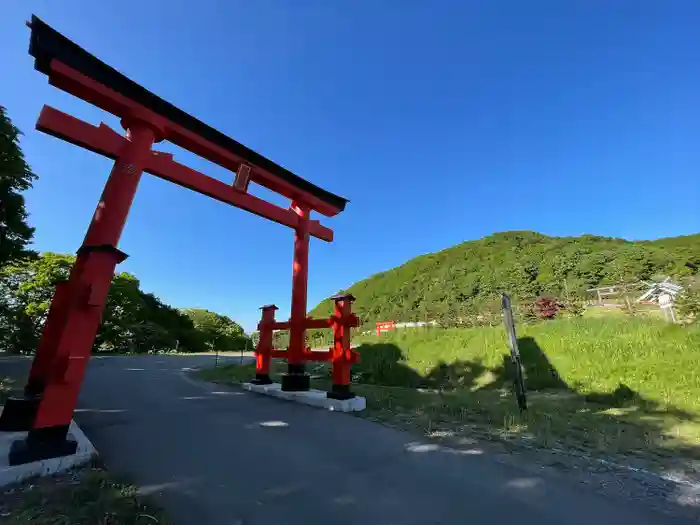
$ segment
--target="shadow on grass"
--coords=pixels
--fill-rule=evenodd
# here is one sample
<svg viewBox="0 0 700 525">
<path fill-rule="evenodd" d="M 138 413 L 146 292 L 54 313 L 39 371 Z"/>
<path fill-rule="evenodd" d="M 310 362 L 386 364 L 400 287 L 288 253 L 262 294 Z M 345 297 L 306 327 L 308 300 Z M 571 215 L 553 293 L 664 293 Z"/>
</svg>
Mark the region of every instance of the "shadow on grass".
<svg viewBox="0 0 700 525">
<path fill-rule="evenodd" d="M 513 369 L 509 355 L 504 354 L 501 367 L 489 368 L 478 360 L 459 360 L 447 363 L 441 361 L 423 375 L 405 364 L 406 359 L 402 350 L 394 344 L 389 343 L 369 344 L 365 343 L 356 348 L 362 358 L 357 370 L 364 382 L 389 386 L 417 387 L 445 389 L 465 388 L 469 389 L 492 388 L 503 388 L 513 380 Z M 525 337 L 518 340 L 528 390 L 542 390 L 547 389 L 570 390 L 568 385 L 560 376 L 543 351 L 532 337 Z M 491 378 L 486 385 L 482 379 L 488 374 Z"/>
<path fill-rule="evenodd" d="M 659 472 L 673 470 L 697 479 L 700 475 L 692 460 L 700 460 L 700 419 L 698 415 L 648 399 L 621 382 L 613 392 L 582 392 L 564 381 L 543 350 L 532 337 L 518 339 L 531 409 L 521 416 L 511 391 L 513 370 L 509 355 L 505 355 L 502 363 L 495 367 L 486 366 L 482 361 L 459 360 L 450 363 L 440 362 L 422 374 L 407 365 L 405 353 L 393 343 L 364 344 L 357 348 L 362 360 L 356 367 L 359 391 L 368 397 L 369 416 L 403 427 L 418 429 L 426 433 L 458 437 L 496 436 L 507 439 L 527 437 L 528 442 L 546 448 L 562 448 L 638 466 Z"/>
<path fill-rule="evenodd" d="M 552 365 L 547 356 L 537 343 L 533 337 L 522 337 L 518 339 L 518 346 L 520 353 L 528 390 L 558 389 L 559 390 L 570 390 L 569 386 L 560 376 L 556 368 Z M 503 369 L 512 375 L 512 368 L 509 357 L 504 357 Z"/>
</svg>

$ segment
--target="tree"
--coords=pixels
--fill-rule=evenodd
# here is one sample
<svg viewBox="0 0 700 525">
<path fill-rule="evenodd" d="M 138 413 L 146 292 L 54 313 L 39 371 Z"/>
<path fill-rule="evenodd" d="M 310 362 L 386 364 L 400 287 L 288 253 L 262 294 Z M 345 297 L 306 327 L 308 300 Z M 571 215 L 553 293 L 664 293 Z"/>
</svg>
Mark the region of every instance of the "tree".
<svg viewBox="0 0 700 525">
<path fill-rule="evenodd" d="M 37 178 L 28 165 L 19 144 L 20 131 L 14 126 L 7 115 L 4 107 L 0 106 L 0 267 L 11 261 L 31 253 L 25 249 L 33 237 L 34 230 L 27 222 L 28 214 L 26 210 L 24 196 L 20 193 L 32 187 L 32 181 Z"/>
<path fill-rule="evenodd" d="M 140 288 L 140 281 L 134 276 L 127 273 L 120 273 L 113 278 L 100 331 L 96 340 L 96 351 L 142 353 L 155 352 L 176 349 L 183 352 L 204 351 L 205 346 L 191 319 L 182 312 L 164 303 L 155 295 L 143 292 Z"/>
<path fill-rule="evenodd" d="M 249 341 L 241 326 L 236 323 L 228 317 L 203 309 L 193 308 L 183 310 L 183 313 L 189 317 L 200 336 L 203 343 L 212 350 L 216 349 L 221 351 L 240 350 L 245 349 L 248 345 Z"/>
<path fill-rule="evenodd" d="M 54 293 L 54 285 L 57 281 L 66 279 L 74 260 L 74 256 L 48 253 L 41 257 L 20 260 L 0 268 L 0 346 L 16 353 L 29 353 L 35 349 Z"/>
<path fill-rule="evenodd" d="M 684 282 L 685 288 L 681 294 L 676 298 L 676 305 L 679 315 L 686 320 L 698 322 L 700 319 L 700 280 L 696 279 L 689 279 Z"/>
<path fill-rule="evenodd" d="M 147 321 L 147 309 L 136 277 L 127 273 L 121 273 L 114 276 L 110 288 L 100 330 L 96 339 L 95 347 L 105 352 L 147 352 L 147 347 L 141 344 L 138 336 L 144 333 L 141 328 Z"/>
<path fill-rule="evenodd" d="M 204 310 L 191 310 L 191 317 L 185 313 L 164 303 L 154 295 L 141 291 L 138 279 L 129 273 L 119 273 L 113 278 L 103 316 L 103 321 L 95 341 L 94 352 L 122 352 L 145 353 L 177 349 L 185 352 L 204 351 L 212 345 L 221 350 L 232 350 L 246 347 L 247 339 L 241 327 L 229 318 Z M 0 268 L 0 347 L 15 353 L 30 353 L 35 350 L 55 291 L 56 282 L 66 279 L 76 258 L 72 255 L 47 253 L 33 258 L 25 258 Z M 192 319 L 197 319 L 197 328 Z"/>
</svg>

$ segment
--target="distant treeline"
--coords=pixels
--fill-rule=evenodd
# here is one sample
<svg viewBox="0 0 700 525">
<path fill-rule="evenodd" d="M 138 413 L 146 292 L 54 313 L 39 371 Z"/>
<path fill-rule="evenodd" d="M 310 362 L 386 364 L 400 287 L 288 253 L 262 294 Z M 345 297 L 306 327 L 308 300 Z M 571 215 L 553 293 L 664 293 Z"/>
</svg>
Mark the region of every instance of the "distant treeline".
<svg viewBox="0 0 700 525">
<path fill-rule="evenodd" d="M 140 353 L 177 350 L 183 352 L 245 349 L 250 343 L 242 328 L 230 318 L 202 309 L 176 309 L 164 303 L 154 295 L 141 290 L 138 279 L 127 273 L 119 273 L 113 278 L 101 327 L 94 346 L 94 352 L 127 352 Z M 47 253 L 40 255 L 29 255 L 0 267 L 0 348 L 16 353 L 30 353 L 35 349 L 46 317 L 56 282 L 67 278 L 75 258 L 71 255 Z"/>
</svg>

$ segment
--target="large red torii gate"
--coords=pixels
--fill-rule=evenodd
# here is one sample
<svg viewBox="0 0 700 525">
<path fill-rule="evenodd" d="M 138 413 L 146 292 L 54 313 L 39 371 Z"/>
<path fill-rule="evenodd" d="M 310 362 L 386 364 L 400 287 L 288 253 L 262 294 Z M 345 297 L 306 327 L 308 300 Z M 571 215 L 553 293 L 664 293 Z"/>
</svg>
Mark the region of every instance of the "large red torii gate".
<svg viewBox="0 0 700 525">
<path fill-rule="evenodd" d="M 29 430 L 27 440 L 14 442 L 10 456 L 11 464 L 74 453 L 76 444 L 67 439 L 67 432 L 101 318 L 116 265 L 128 257 L 117 246 L 143 171 L 294 229 L 294 256 L 289 348 L 284 354 L 288 361 L 288 371 L 283 377 L 282 388 L 291 391 L 309 389 L 309 377 L 305 370 L 305 329 L 310 326 L 306 316 L 309 236 L 331 242 L 334 232 L 310 217 L 312 210 L 329 217 L 344 211 L 347 200 L 320 188 L 285 169 L 158 97 L 90 54 L 33 15 L 29 26 L 31 30 L 30 53 L 35 59 L 35 69 L 48 76 L 49 83 L 120 118 L 127 135 L 121 135 L 103 123 L 95 126 L 47 106 L 42 109 L 37 125 L 38 130 L 107 157 L 115 161 L 68 280 L 58 284 L 29 375 L 23 398 L 10 398 L 0 418 L 0 430 Z M 176 162 L 172 155 L 152 150 L 152 145 L 165 139 L 236 173 L 233 184 L 229 185 Z M 290 208 L 284 209 L 247 193 L 250 182 L 255 182 L 292 200 Z"/>
</svg>

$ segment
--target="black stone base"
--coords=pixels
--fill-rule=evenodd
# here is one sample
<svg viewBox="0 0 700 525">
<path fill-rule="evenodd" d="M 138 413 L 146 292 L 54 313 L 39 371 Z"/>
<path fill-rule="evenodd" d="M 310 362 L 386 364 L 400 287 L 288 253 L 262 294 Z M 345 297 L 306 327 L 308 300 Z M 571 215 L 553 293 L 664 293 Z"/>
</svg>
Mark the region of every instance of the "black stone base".
<svg viewBox="0 0 700 525">
<path fill-rule="evenodd" d="M 332 385 L 332 390 L 326 393 L 326 397 L 332 399 L 345 400 L 354 398 L 357 396 L 352 392 L 350 390 L 350 385 L 337 385 Z"/>
<path fill-rule="evenodd" d="M 67 438 L 68 425 L 30 430 L 26 439 L 13 442 L 11 446 L 8 459 L 10 465 L 18 465 L 41 460 L 71 455 L 77 453 L 77 442 Z"/>
<path fill-rule="evenodd" d="M 0 431 L 8 432 L 19 431 L 27 431 L 31 429 L 41 400 L 40 396 L 25 396 L 23 397 L 11 397 L 6 400 L 0 418 Z"/>
<path fill-rule="evenodd" d="M 282 391 L 308 391 L 310 388 L 310 376 L 303 372 L 301 373 L 286 373 L 282 375 L 281 387 Z"/>
<path fill-rule="evenodd" d="M 268 385 L 273 383 L 268 374 L 256 374 L 256 377 L 252 380 L 251 381 L 252 384 L 259 385 Z"/>
<path fill-rule="evenodd" d="M 32 378 L 30 375 L 24 389 L 24 397 L 41 397 L 45 389 L 45 382 L 40 379 Z"/>
</svg>

